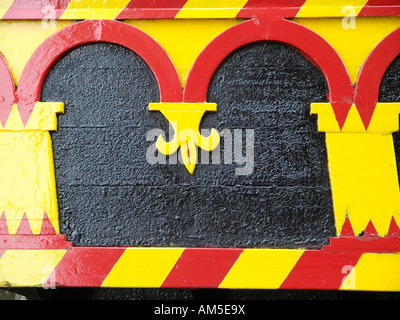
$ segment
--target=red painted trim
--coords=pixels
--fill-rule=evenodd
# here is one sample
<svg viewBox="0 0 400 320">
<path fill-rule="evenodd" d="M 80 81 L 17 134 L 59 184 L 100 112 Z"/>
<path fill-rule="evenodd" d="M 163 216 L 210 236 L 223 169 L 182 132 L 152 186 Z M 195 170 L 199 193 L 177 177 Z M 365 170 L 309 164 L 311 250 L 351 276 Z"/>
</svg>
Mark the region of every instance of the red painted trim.
<svg viewBox="0 0 400 320">
<path fill-rule="evenodd" d="M 400 15 L 400 5 L 398 1 L 396 0 L 369 0 L 363 7 L 359 13 L 358 16 L 391 16 Z"/>
<path fill-rule="evenodd" d="M 189 102 L 205 102 L 209 83 L 215 71 L 223 60 L 231 53 L 242 46 L 259 41 L 278 41 L 291 45 L 299 50 L 320 68 L 325 76 L 329 90 L 329 100 L 333 107 L 338 124 L 342 127 L 353 101 L 353 87 L 347 70 L 341 59 L 332 46 L 316 33 L 305 27 L 293 22 L 281 19 L 268 19 L 262 20 L 252 19 L 239 24 L 227 30 L 217 37 L 203 50 L 196 60 L 188 76 L 185 88 L 184 97 L 184 101 Z"/>
<path fill-rule="evenodd" d="M 70 0 L 28 0 L 30 1 L 22 0 L 14 0 L 12 4 L 8 10 L 2 18 L 7 19 L 58 19 L 66 9 Z"/>
<path fill-rule="evenodd" d="M 231 248 L 227 249 L 213 248 L 186 248 L 163 283 L 161 287 L 190 288 L 217 288 L 238 258 L 243 251 L 243 249 Z"/>
<path fill-rule="evenodd" d="M 0 98 L 1 96 L 0 103 L 0 121 L 3 126 L 5 125 L 8 118 L 8 116 L 12 109 L 13 105 L 15 101 L 15 84 L 9 67 L 3 55 L 0 52 Z"/>
<path fill-rule="evenodd" d="M 170 19 L 175 17 L 188 0 L 159 0 L 155 1 L 141 0 L 131 0 L 127 5 L 120 13 L 115 19 L 129 19 L 135 16 L 135 19 L 144 18 L 155 17 L 165 19 Z"/>
<path fill-rule="evenodd" d="M 302 288 L 323 290 L 326 289 L 339 289 L 344 279 L 349 272 L 348 268 L 354 267 L 359 260 L 362 254 L 361 252 L 352 253 L 333 253 L 321 251 L 314 251 L 310 250 L 303 253 L 294 267 L 281 285 L 279 289 L 297 289 Z"/>
<path fill-rule="evenodd" d="M 305 0 L 271 0 L 267 1 L 263 0 L 249 0 L 239 12 L 236 16 L 236 18 L 242 18 L 265 17 L 282 17 L 284 18 L 295 17 L 305 2 Z"/>
<path fill-rule="evenodd" d="M 28 249 L 63 249 L 72 247 L 72 242 L 67 242 L 65 236 L 66 235 L 57 234 L 59 235 L 0 235 L 0 246 L 1 250 L 14 249 L 19 249 L 23 250 Z"/>
<path fill-rule="evenodd" d="M 52 274 L 47 278 L 51 279 L 55 279 L 58 287 L 66 286 L 71 287 L 100 287 L 105 279 L 124 252 L 126 248 L 96 248 L 75 247 L 68 249 L 64 256 L 55 268 Z"/>
<path fill-rule="evenodd" d="M 363 64 L 359 72 L 358 78 L 355 91 L 355 104 L 366 129 L 369 125 L 378 100 L 381 81 L 386 71 L 395 58 L 400 54 L 400 27 L 382 39 L 378 44 L 371 52 Z"/>
<path fill-rule="evenodd" d="M 165 51 L 157 42 L 145 33 L 134 27 L 121 22 L 109 20 L 87 20 L 66 27 L 45 40 L 36 50 L 32 55 L 22 73 L 17 91 L 18 105 L 22 120 L 26 124 L 36 102 L 39 101 L 42 85 L 48 72 L 55 63 L 65 54 L 69 51 L 79 46 L 91 43 L 100 42 L 106 42 L 121 45 L 133 51 L 141 57 L 148 65 L 153 72 L 158 83 L 160 91 L 160 102 L 178 102 L 182 101 L 182 92 L 179 77 L 175 67 Z"/>
</svg>

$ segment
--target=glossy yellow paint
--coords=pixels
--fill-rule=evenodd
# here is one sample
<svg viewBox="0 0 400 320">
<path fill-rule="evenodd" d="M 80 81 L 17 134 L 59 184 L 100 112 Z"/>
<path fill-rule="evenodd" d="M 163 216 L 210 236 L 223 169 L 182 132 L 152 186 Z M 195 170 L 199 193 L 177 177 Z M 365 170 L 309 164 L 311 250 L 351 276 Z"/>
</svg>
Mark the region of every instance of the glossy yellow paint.
<svg viewBox="0 0 400 320">
<path fill-rule="evenodd" d="M 13 286 L 41 286 L 46 280 L 65 254 L 66 250 L 7 250 L 0 258 L 0 286 L 6 287 Z"/>
<path fill-rule="evenodd" d="M 185 248 L 127 248 L 121 257 L 110 272 L 102 284 L 102 287 L 160 287 L 163 282 L 181 255 Z"/>
<path fill-rule="evenodd" d="M 319 131 L 326 132 L 326 141 L 329 169 L 331 181 L 335 219 L 337 233 L 339 235 L 347 214 L 356 234 L 360 234 L 371 219 L 380 236 L 386 235 L 392 216 L 400 223 L 400 197 L 397 167 L 392 135 L 399 128 L 398 117 L 400 110 L 400 103 L 378 103 L 369 128 L 365 130 L 354 104 L 350 110 L 349 115 L 342 130 L 340 130 L 335 119 L 331 105 L 327 103 L 314 103 L 311 108 L 311 113 L 318 114 L 318 123 Z"/>
<path fill-rule="evenodd" d="M 0 21 L 0 51 L 6 59 L 16 84 L 18 83 L 23 70 L 27 62 L 37 47 L 46 39 L 51 35 L 65 27 L 75 22 L 76 21 L 68 21 L 54 20 L 50 22 L 44 20 L 30 21 L 22 20 L 20 21 Z"/>
<path fill-rule="evenodd" d="M 198 19 L 194 20 L 178 19 L 159 19 L 155 20 L 125 20 L 123 21 L 140 29 L 148 34 L 158 42 L 166 51 L 173 62 L 177 70 L 183 87 L 186 81 L 187 76 L 196 58 L 204 48 L 208 44 L 218 35 L 229 28 L 239 23 L 244 20 L 232 19 Z"/>
<path fill-rule="evenodd" d="M 105 0 L 101 1 L 95 0 L 71 0 L 63 13 L 59 19 L 115 19 L 118 15 L 125 7 L 131 0 Z"/>
<path fill-rule="evenodd" d="M 179 149 L 181 150 L 181 156 L 184 164 L 188 171 L 192 174 L 197 163 L 197 146 L 206 151 L 211 151 L 219 145 L 220 139 L 219 133 L 215 129 L 211 129 L 210 135 L 207 137 L 202 136 L 199 131 L 200 122 L 203 116 L 206 111 L 216 111 L 218 106 L 214 103 L 149 103 L 149 110 L 154 111 L 160 111 L 170 123 L 175 133 L 174 137 L 170 142 L 166 142 L 161 134 L 157 139 L 156 146 L 158 151 L 165 155 L 170 155 L 174 153 Z"/>
<path fill-rule="evenodd" d="M 41 229 L 42 221 L 45 211 L 58 234 L 59 230 L 57 196 L 54 172 L 52 144 L 48 130 L 57 130 L 57 124 L 56 113 L 63 112 L 63 103 L 37 102 L 25 129 L 15 104 L 4 127 L 0 129 L 0 211 L 4 211 L 5 213 L 10 234 L 15 234 L 25 213 L 29 221 L 33 234 L 39 234 Z"/>
<path fill-rule="evenodd" d="M 367 0 L 306 0 L 302 7 L 299 11 L 296 16 L 299 17 L 342 17 L 348 14 L 354 15 L 356 16 L 367 2 Z"/>
<path fill-rule="evenodd" d="M 222 288 L 236 288 L 240 289 L 251 288 L 258 289 L 263 288 L 278 289 L 294 266 L 304 251 L 296 249 L 289 250 L 285 249 L 245 249 L 222 282 L 219 287 Z"/>
<path fill-rule="evenodd" d="M 369 253 L 364 253 L 354 268 L 353 268 L 345 279 L 340 289 L 342 290 L 379 291 L 400 291 L 400 254 Z"/>
<path fill-rule="evenodd" d="M 234 18 L 240 10 L 241 10 L 248 0 L 217 0 L 219 1 L 211 0 L 188 0 L 176 16 L 175 18 L 182 18 L 186 19 L 195 18 Z"/>
<path fill-rule="evenodd" d="M 387 35 L 391 32 L 400 27 L 400 17 L 356 17 L 354 28 L 349 27 L 343 19 L 337 18 L 323 18 L 317 19 L 297 18 L 292 20 L 313 30 L 325 39 L 337 52 L 343 61 L 348 71 L 353 83 L 355 83 L 360 69 L 363 63 L 369 54 L 378 43 Z"/>
</svg>

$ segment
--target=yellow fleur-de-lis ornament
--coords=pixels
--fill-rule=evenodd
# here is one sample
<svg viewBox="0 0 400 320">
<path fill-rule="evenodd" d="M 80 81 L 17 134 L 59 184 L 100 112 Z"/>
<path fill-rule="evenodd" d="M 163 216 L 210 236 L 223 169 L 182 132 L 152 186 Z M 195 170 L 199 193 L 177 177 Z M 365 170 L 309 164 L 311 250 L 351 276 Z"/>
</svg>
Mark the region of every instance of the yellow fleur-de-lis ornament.
<svg viewBox="0 0 400 320">
<path fill-rule="evenodd" d="M 193 174 L 197 161 L 197 146 L 206 151 L 211 151 L 219 145 L 220 141 L 220 137 L 217 131 L 213 127 L 208 137 L 202 136 L 199 131 L 200 122 L 203 116 L 206 111 L 216 111 L 218 106 L 214 103 L 149 103 L 149 110 L 154 111 L 160 111 L 170 123 L 175 133 L 174 138 L 167 143 L 160 134 L 156 142 L 156 147 L 158 151 L 165 155 L 171 155 L 180 148 L 182 160 L 189 173 Z"/>
</svg>

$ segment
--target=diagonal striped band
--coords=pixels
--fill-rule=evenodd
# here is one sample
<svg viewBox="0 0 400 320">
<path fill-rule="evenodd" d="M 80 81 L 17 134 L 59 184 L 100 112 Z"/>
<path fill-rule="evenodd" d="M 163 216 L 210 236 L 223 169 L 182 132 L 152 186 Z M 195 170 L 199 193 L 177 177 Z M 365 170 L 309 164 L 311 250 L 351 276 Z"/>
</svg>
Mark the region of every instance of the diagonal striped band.
<svg viewBox="0 0 400 320">
<path fill-rule="evenodd" d="M 299 17 L 334 17 L 357 16 L 389 16 L 400 15 L 400 3 L 396 0 L 388 0 L 383 3 L 381 0 L 333 0 L 329 1 L 313 0 L 293 0 L 289 1 L 275 0 L 268 1 L 258 0 L 222 0 L 218 1 L 208 0 L 165 0 L 152 2 L 144 0 L 107 0 L 103 1 L 87 0 L 33 0 L 29 1 L 23 0 L 3 0 L 0 4 L 0 19 L 132 19 L 183 18 L 251 18 L 260 15 L 270 15 L 288 18 Z"/>
<path fill-rule="evenodd" d="M 13 249 L 0 251 L 0 286 L 30 286 L 85 287 L 127 287 L 180 288 L 217 288 L 302 289 L 400 291 L 400 253 L 336 252 L 328 250 L 265 249 L 205 248 L 132 248 L 72 247 L 60 250 L 29 250 Z"/>
</svg>

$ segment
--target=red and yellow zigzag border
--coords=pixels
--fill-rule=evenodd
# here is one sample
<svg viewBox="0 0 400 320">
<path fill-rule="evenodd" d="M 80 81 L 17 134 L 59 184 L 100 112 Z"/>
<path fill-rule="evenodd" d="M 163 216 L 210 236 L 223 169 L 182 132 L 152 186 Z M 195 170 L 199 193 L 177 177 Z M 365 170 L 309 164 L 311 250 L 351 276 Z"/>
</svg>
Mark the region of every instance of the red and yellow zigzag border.
<svg viewBox="0 0 400 320">
<path fill-rule="evenodd" d="M 223 0 L 219 1 L 179 0 L 148 1 L 144 0 L 124 0 L 120 1 L 110 0 L 104 1 L 84 0 L 63 0 L 59 1 L 51 0 L 4 0 L 0 6 L 0 17 L 7 20 L 20 19 L 120 19 L 195 18 L 253 18 L 259 16 L 272 15 L 285 18 L 302 17 L 341 17 L 350 15 L 361 16 L 392 16 L 400 14 L 400 4 L 395 0 L 388 0 L 383 2 L 379 0 L 365 0 L 339 1 L 293 0 L 289 1 L 279 0 L 268 1 L 258 0 Z M 342 9 L 350 5 L 354 10 Z"/>
</svg>

